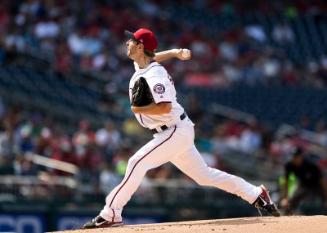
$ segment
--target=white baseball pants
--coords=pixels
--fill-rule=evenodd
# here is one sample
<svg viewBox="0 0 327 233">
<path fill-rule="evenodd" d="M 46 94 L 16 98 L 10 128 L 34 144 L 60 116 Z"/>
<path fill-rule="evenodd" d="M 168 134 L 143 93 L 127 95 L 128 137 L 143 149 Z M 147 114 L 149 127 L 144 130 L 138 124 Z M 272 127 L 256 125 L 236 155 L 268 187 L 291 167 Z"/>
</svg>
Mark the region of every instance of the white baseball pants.
<svg viewBox="0 0 327 233">
<path fill-rule="evenodd" d="M 175 126 L 160 133 L 155 134 L 153 139 L 136 152 L 129 160 L 125 176 L 121 183 L 115 188 L 111 192 L 106 198 L 106 204 L 100 214 L 105 219 L 109 221 L 122 221 L 121 213 L 123 208 L 137 189 L 142 181 L 147 171 L 169 162 L 173 163 L 174 165 L 200 185 L 207 186 L 213 186 L 233 194 L 237 195 L 248 202 L 252 204 L 262 192 L 261 188 L 253 185 L 241 178 L 213 168 L 209 168 L 194 145 L 194 129 L 193 124 L 188 117 Z"/>
</svg>

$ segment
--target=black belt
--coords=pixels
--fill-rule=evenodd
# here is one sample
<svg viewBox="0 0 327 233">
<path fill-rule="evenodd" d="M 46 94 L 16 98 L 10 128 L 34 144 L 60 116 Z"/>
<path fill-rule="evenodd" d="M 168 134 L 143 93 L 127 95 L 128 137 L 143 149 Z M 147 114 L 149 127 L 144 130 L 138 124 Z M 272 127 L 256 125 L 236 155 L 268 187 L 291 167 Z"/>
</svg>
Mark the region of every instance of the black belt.
<svg viewBox="0 0 327 233">
<path fill-rule="evenodd" d="M 180 115 L 180 120 L 184 120 L 186 118 L 186 114 L 184 111 L 184 113 Z M 160 128 L 162 131 L 159 131 L 161 132 L 165 130 L 169 128 L 168 126 L 164 125 L 162 126 L 160 126 Z M 159 132 L 156 128 L 155 129 L 151 129 L 151 132 L 154 133 L 159 133 Z"/>
</svg>

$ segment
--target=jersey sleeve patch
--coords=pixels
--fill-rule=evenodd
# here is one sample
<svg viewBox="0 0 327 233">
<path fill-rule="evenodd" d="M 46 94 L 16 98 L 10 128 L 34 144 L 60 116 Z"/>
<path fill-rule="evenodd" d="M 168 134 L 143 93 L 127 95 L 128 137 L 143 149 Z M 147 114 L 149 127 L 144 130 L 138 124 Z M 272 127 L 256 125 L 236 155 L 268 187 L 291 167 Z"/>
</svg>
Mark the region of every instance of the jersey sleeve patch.
<svg viewBox="0 0 327 233">
<path fill-rule="evenodd" d="M 154 84 L 153 91 L 158 94 L 163 94 L 165 91 L 165 86 L 163 84 L 159 83 L 158 82 L 155 86 Z"/>
</svg>

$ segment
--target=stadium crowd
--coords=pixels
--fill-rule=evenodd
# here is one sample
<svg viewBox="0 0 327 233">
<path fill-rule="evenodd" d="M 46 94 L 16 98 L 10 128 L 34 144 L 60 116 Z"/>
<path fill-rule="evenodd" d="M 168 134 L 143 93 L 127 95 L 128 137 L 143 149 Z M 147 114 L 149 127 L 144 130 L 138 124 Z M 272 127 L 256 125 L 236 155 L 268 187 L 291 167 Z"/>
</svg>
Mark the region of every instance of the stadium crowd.
<svg viewBox="0 0 327 233">
<path fill-rule="evenodd" d="M 1 46 L 0 61 L 4 62 L 10 51 L 30 53 L 53 61 L 53 69 L 64 77 L 69 78 L 70 71 L 77 70 L 91 74 L 109 83 L 105 88 L 108 96 L 115 95 L 115 86 L 120 86 L 122 80 L 127 80 L 132 73 L 132 65 L 125 59 L 124 37 L 122 32 L 126 29 L 133 30 L 141 26 L 146 26 L 157 32 L 160 42 L 160 49 L 184 47 L 190 48 L 193 53 L 192 61 L 185 63 L 178 61 L 166 63 L 168 70 L 172 73 L 177 85 L 226 88 L 235 83 L 241 83 L 247 85 L 263 84 L 270 85 L 300 85 L 323 88 L 327 83 L 327 56 L 322 56 L 305 64 L 297 64 L 282 48 L 297 42 L 296 34 L 286 20 L 281 19 L 269 32 L 261 24 L 236 25 L 215 34 L 209 33 L 210 27 L 198 27 L 189 23 L 186 19 L 176 20 L 170 1 L 93 1 L 87 0 L 79 1 L 3 0 L 0 6 L 0 40 Z M 0 174 L 7 174 L 28 176 L 46 172 L 50 174 L 67 176 L 67 173 L 38 166 L 33 163 L 25 153 L 33 152 L 50 158 L 75 164 L 81 171 L 78 178 L 82 181 L 99 184 L 107 192 L 119 181 L 124 173 L 128 159 L 146 139 L 139 136 L 144 134 L 150 136 L 149 132 L 139 127 L 133 119 L 127 118 L 120 124 L 109 119 L 101 128 L 94 128 L 86 119 L 80 122 L 73 133 L 68 132 L 57 123 L 42 113 L 22 110 L 19 106 L 15 107 L 0 104 Z M 255 120 L 246 122 L 218 117 L 208 110 L 202 109 L 196 98 L 189 98 L 185 106 L 190 117 L 196 124 L 197 144 L 209 165 L 228 170 L 219 156 L 229 151 L 236 151 L 246 156 L 253 155 L 279 165 L 287 160 L 290 153 L 297 146 L 311 148 L 312 143 L 305 139 L 296 131 L 290 134 L 271 128 Z M 278 1 L 269 5 L 254 0 L 249 4 L 237 1 L 193 1 L 180 1 L 180 6 L 197 11 L 203 11 L 212 14 L 233 15 L 244 14 L 253 7 L 267 15 L 281 13 L 285 19 L 307 14 L 323 15 L 327 9 L 325 1 L 311 1 L 310 6 L 304 1 Z M 310 127 L 304 118 L 298 128 L 313 131 L 314 142 L 327 147 L 327 127 L 323 121 L 312 122 Z M 164 178 L 180 176 L 172 167 L 164 166 L 149 174 L 153 178 Z M 326 167 L 327 163 L 322 160 L 321 165 Z"/>
<path fill-rule="evenodd" d="M 39 154 L 46 157 L 74 164 L 80 169 L 79 180 L 88 182 L 93 181 L 108 182 L 102 187 L 112 187 L 112 179 L 118 181 L 124 173 L 128 159 L 151 135 L 146 129 L 141 128 L 133 118 L 127 118 L 121 125 L 111 121 L 106 122 L 102 128 L 93 128 L 87 120 L 82 120 L 73 133 L 69 133 L 59 124 L 40 113 L 23 111 L 18 107 L 12 108 L 1 105 L 3 110 L 0 119 L 0 173 L 10 175 L 38 175 L 43 172 L 53 175 L 69 175 L 68 173 L 35 165 L 30 159 L 28 152 Z M 216 116 L 208 112 L 203 112 L 197 108 L 193 112 L 191 107 L 187 106 L 190 117 L 196 122 L 197 144 L 205 159 L 210 166 L 227 169 L 219 156 L 232 151 L 249 156 L 256 156 L 263 160 L 276 165 L 277 167 L 289 159 L 289 155 L 295 147 L 300 147 L 310 149 L 313 141 L 308 140 L 295 131 L 274 130 L 256 121 L 246 122 L 238 120 L 232 120 Z M 310 131 L 314 136 L 314 142 L 322 147 L 327 146 L 327 127 L 323 121 L 316 123 L 314 131 Z M 180 177 L 181 173 L 175 172 L 174 168 L 165 166 L 151 173 L 149 177 L 156 178 Z M 321 166 L 326 167 L 326 162 L 321 159 Z M 302 130 L 308 126 L 304 124 L 298 128 Z M 148 135 L 143 138 L 139 135 Z M 190 103 L 195 105 L 194 101 Z"/>
<path fill-rule="evenodd" d="M 173 47 L 187 47 L 193 51 L 193 58 L 190 63 L 184 64 L 180 62 L 167 64 L 169 70 L 174 74 L 175 78 L 186 85 L 217 86 L 227 87 L 237 82 L 243 82 L 250 85 L 258 83 L 270 84 L 299 85 L 308 85 L 318 87 L 326 86 L 327 57 L 323 54 L 304 65 L 294 62 L 283 48 L 296 44 L 300 40 L 288 20 L 295 18 L 300 15 L 313 15 L 321 18 L 327 10 L 326 3 L 318 0 L 307 3 L 303 1 L 278 1 L 268 4 L 257 1 L 244 2 L 240 1 L 181 1 L 178 5 L 170 1 L 91 1 L 87 0 L 79 1 L 67 1 L 14 0 L 3 0 L 0 9 L 0 26 L 2 46 L 7 50 L 16 50 L 22 52 L 32 52 L 52 59 L 54 68 L 61 74 L 68 74 L 73 68 L 95 74 L 102 79 L 119 86 L 122 78 L 128 76 L 130 65 L 126 63 L 123 33 L 125 29 L 134 30 L 141 26 L 149 27 L 157 33 L 160 39 L 160 49 L 167 49 Z M 200 19 L 183 17 L 177 18 L 180 8 L 184 8 L 190 12 L 200 12 L 204 15 L 234 17 L 258 13 L 268 16 L 281 15 L 270 30 L 256 21 L 249 21 L 245 26 L 240 23 L 223 25 L 225 29 L 219 29 L 217 25 L 200 25 L 192 22 Z"/>
</svg>

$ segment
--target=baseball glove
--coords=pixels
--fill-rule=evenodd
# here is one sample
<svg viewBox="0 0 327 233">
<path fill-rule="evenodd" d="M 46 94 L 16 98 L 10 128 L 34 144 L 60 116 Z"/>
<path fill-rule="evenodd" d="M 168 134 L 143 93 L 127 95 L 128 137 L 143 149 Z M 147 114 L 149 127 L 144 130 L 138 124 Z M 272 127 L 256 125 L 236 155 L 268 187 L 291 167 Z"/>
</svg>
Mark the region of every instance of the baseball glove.
<svg viewBox="0 0 327 233">
<path fill-rule="evenodd" d="M 153 97 L 150 89 L 147 82 L 144 77 L 140 77 L 135 83 L 133 88 L 132 89 L 132 105 L 137 106 L 144 106 L 148 105 L 153 102 Z"/>
</svg>

